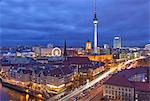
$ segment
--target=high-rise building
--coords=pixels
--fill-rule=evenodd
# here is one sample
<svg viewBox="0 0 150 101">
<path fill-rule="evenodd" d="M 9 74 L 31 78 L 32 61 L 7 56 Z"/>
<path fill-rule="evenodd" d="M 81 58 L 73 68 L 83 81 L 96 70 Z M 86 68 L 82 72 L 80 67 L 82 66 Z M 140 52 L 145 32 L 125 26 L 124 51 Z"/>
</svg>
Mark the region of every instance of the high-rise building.
<svg viewBox="0 0 150 101">
<path fill-rule="evenodd" d="M 90 53 L 92 48 L 92 44 L 89 40 L 86 42 L 86 46 L 85 49 L 87 53 Z"/>
<path fill-rule="evenodd" d="M 105 43 L 104 45 L 104 49 L 109 49 L 110 48 L 108 44 Z"/>
<path fill-rule="evenodd" d="M 111 52 L 109 45 L 105 43 L 104 46 L 103 50 L 103 54 L 110 54 Z"/>
<path fill-rule="evenodd" d="M 98 35 L 97 37 L 98 31 L 98 20 L 96 14 L 96 0 L 94 0 L 94 17 L 93 21 L 94 27 L 94 53 L 97 54 L 97 46 L 98 40 L 97 39 Z"/>
<path fill-rule="evenodd" d="M 121 38 L 119 36 L 115 36 L 114 39 L 113 48 L 116 49 L 121 49 Z"/>
</svg>

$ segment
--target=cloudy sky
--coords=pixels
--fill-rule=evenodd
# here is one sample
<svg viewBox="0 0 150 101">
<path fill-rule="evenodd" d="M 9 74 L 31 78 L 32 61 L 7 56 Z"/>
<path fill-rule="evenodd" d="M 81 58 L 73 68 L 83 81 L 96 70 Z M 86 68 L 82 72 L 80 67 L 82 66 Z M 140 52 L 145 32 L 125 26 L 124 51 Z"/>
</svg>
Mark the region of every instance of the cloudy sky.
<svg viewBox="0 0 150 101">
<path fill-rule="evenodd" d="M 69 46 L 84 46 L 85 41 L 89 40 L 93 41 L 93 22 L 92 24 L 93 16 L 93 0 L 0 0 L 0 32 L 1 44 L 2 46 L 21 45 L 45 45 L 49 43 L 56 45 L 63 45 L 64 40 L 66 39 Z M 99 22 L 98 29 L 99 30 L 98 35 L 98 43 L 100 47 L 105 43 L 112 45 L 113 37 L 116 36 L 121 36 L 122 40 L 123 46 L 141 46 L 150 42 L 149 40 L 150 38 L 149 33 L 150 35 L 149 24 L 149 0 L 97 0 L 97 14 Z"/>
</svg>

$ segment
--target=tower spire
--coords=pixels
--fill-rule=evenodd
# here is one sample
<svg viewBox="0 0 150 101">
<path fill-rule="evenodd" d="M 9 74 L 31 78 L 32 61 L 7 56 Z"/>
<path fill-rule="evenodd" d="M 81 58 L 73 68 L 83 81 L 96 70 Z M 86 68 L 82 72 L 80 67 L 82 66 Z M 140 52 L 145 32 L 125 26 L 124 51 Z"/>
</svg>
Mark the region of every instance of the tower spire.
<svg viewBox="0 0 150 101">
<path fill-rule="evenodd" d="M 65 48 L 67 48 L 66 44 L 66 40 L 65 39 L 64 46 L 64 57 L 66 61 L 67 57 L 67 49 Z"/>
<path fill-rule="evenodd" d="M 94 0 L 94 20 L 97 20 L 96 11 L 96 0 Z"/>
</svg>

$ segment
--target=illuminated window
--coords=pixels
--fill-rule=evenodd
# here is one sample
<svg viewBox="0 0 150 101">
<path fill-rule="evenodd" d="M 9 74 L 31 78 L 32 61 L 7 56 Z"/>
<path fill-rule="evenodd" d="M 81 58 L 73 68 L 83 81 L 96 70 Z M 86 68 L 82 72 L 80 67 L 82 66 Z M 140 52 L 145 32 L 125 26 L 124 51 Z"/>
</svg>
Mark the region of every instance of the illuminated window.
<svg viewBox="0 0 150 101">
<path fill-rule="evenodd" d="M 135 94 L 135 98 L 138 98 L 138 94 Z"/>
</svg>

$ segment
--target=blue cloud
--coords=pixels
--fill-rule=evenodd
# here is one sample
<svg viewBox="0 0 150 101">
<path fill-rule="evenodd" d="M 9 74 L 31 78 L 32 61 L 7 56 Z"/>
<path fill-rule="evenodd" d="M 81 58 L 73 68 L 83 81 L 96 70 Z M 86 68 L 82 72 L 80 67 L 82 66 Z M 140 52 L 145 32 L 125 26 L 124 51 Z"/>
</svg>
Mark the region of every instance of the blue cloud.
<svg viewBox="0 0 150 101">
<path fill-rule="evenodd" d="M 5 0 L 1 0 L 0 3 L 1 10 L 0 15 L 1 20 L 0 25 L 0 29 L 1 45 L 5 46 L 5 45 L 28 44 L 46 44 L 49 42 L 53 42 L 61 46 L 64 39 L 68 40 L 68 44 L 76 46 L 78 45 L 83 46 L 86 40 L 93 40 L 93 26 L 92 22 L 93 18 L 93 0 L 43 0 Z M 97 0 L 97 14 L 99 22 L 98 28 L 99 32 L 98 37 L 100 47 L 104 43 L 112 44 L 113 36 L 117 35 L 121 36 L 125 45 L 139 45 L 143 45 L 149 42 L 149 26 L 148 19 L 149 21 L 148 10 L 148 0 Z"/>
</svg>

